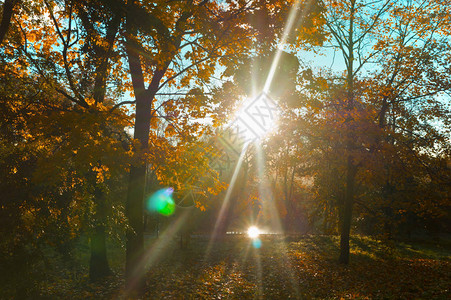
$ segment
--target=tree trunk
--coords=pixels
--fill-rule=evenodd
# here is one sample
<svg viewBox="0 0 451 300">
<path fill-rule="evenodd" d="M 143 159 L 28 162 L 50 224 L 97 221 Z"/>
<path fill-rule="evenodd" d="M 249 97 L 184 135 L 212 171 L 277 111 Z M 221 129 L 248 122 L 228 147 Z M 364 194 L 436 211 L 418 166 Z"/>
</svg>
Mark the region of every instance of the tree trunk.
<svg viewBox="0 0 451 300">
<path fill-rule="evenodd" d="M 90 248 L 91 252 L 90 261 L 89 276 L 91 281 L 96 281 L 112 273 L 109 266 L 107 258 L 106 235 L 106 224 L 107 220 L 106 199 L 105 194 L 100 184 L 96 182 L 96 174 L 92 170 L 92 175 L 91 180 L 94 187 L 94 201 L 95 205 L 94 222 L 94 228 L 90 238 Z"/>
<path fill-rule="evenodd" d="M 0 45 L 2 44 L 10 25 L 14 7 L 19 1 L 15 0 L 6 0 L 4 1 L 2 18 L 0 25 Z"/>
<path fill-rule="evenodd" d="M 105 277 L 112 274 L 111 270 L 110 270 L 107 258 L 106 237 L 105 226 L 99 224 L 94 230 L 94 232 L 91 238 L 91 249 L 90 264 L 89 275 L 91 281 L 96 281 Z"/>
<path fill-rule="evenodd" d="M 349 251 L 350 249 L 349 245 L 350 231 L 352 219 L 352 211 L 354 199 L 354 194 L 355 176 L 357 168 L 353 163 L 351 156 L 348 156 L 347 167 L 346 188 L 346 192 L 344 200 L 344 204 L 342 218 L 342 222 L 340 244 L 340 253 L 339 262 L 345 264 L 349 264 Z"/>
<path fill-rule="evenodd" d="M 354 164 L 352 154 L 348 154 L 347 161 L 346 188 L 344 200 L 343 215 L 340 242 L 340 253 L 339 262 L 345 264 L 349 264 L 349 251 L 350 249 L 349 244 L 350 232 L 352 217 L 352 210 L 354 198 L 354 192 L 355 176 L 357 168 Z M 351 1 L 350 6 L 350 15 L 348 47 L 347 72 L 347 106 L 346 111 L 348 114 L 346 122 L 347 124 L 347 136 L 348 140 L 347 145 L 347 151 L 351 152 L 354 149 L 352 128 L 353 128 L 352 124 L 354 121 L 352 116 L 352 112 L 354 109 L 354 70 L 353 66 L 354 58 L 354 23 L 355 1 Z"/>
<path fill-rule="evenodd" d="M 139 164 L 131 167 L 126 204 L 126 214 L 130 227 L 127 231 L 126 254 L 126 285 L 127 289 L 138 295 L 144 292 L 145 283 L 144 278 L 144 265 L 141 259 L 144 249 L 143 234 L 144 234 L 143 211 L 143 204 L 146 188 L 146 163 L 143 159 Z M 127 45 L 127 52 L 132 80 L 136 101 L 136 107 L 134 133 L 134 138 L 139 141 L 141 147 L 144 151 L 148 149 L 149 139 L 152 102 L 158 89 L 158 84 L 164 74 L 166 69 L 156 71 L 148 88 L 145 90 L 143 72 L 139 56 L 130 44 Z"/>
<path fill-rule="evenodd" d="M 107 256 L 106 237 L 105 226 L 102 224 L 98 224 L 95 228 L 90 240 L 91 251 L 90 262 L 89 276 L 91 281 L 96 281 L 105 277 L 112 274 L 108 263 Z"/>
<path fill-rule="evenodd" d="M 97 181 L 95 172 L 93 172 L 91 180 L 94 187 L 95 219 L 95 227 L 90 239 L 90 246 L 91 250 L 89 276 L 91 281 L 97 281 L 104 277 L 112 274 L 111 270 L 108 263 L 106 242 L 107 238 L 106 228 L 107 216 L 107 205 L 105 192 Z M 110 67 L 110 59 L 115 39 L 120 25 L 121 15 L 118 14 L 108 23 L 106 36 L 107 48 L 99 47 L 96 50 L 97 57 L 96 68 L 96 77 L 94 86 L 93 95 L 96 103 L 103 103 L 105 99 L 106 89 L 106 83 Z M 82 18 L 85 26 L 90 26 L 86 18 Z M 100 159 L 98 164 L 101 165 Z"/>
<path fill-rule="evenodd" d="M 143 293 L 145 285 L 144 274 L 145 270 L 144 265 L 141 259 L 144 249 L 143 234 L 144 234 L 143 211 L 143 204 L 146 188 L 146 176 L 147 168 L 146 163 L 143 159 L 138 164 L 131 167 L 126 204 L 126 214 L 130 227 L 127 231 L 126 254 L 126 286 L 128 290 L 138 295 Z M 147 89 L 145 88 L 143 72 L 140 59 L 133 40 L 127 40 L 127 53 L 136 103 L 134 134 L 134 138 L 139 141 L 142 150 L 147 151 L 149 144 L 149 139 L 151 115 L 151 108 L 152 102 L 158 89 L 159 83 L 165 72 L 168 66 L 167 65 L 162 69 L 155 71 L 152 80 Z"/>
<path fill-rule="evenodd" d="M 128 291 L 132 291 L 138 295 L 142 294 L 145 288 L 144 273 L 145 272 L 144 263 L 141 259 L 144 249 L 144 244 L 143 233 L 144 229 L 143 218 L 143 205 L 146 167 L 142 165 L 140 166 L 131 167 L 126 206 L 126 215 L 127 215 L 130 227 L 127 231 L 126 235 L 127 239 L 126 244 L 126 267 L 125 271 L 126 279 L 126 287 Z"/>
<path fill-rule="evenodd" d="M 135 0 L 127 1 L 126 16 L 126 43 L 125 43 L 131 79 L 136 101 L 135 115 L 134 138 L 139 141 L 142 150 L 147 151 L 149 144 L 150 123 L 152 116 L 152 104 L 156 94 L 160 87 L 160 82 L 167 70 L 173 58 L 179 52 L 175 51 L 170 53 L 171 57 L 162 65 L 155 63 L 152 79 L 147 88 L 145 87 L 144 72 L 140 57 L 140 48 L 137 39 L 137 30 L 140 20 L 136 17 L 137 5 Z M 142 295 L 144 291 L 145 283 L 145 264 L 142 260 L 142 256 L 144 252 L 144 241 L 143 204 L 145 193 L 147 164 L 143 158 L 138 164 L 131 167 L 126 204 L 126 214 L 130 226 L 127 231 L 126 254 L 126 288 L 129 294 Z M 171 45 L 177 49 L 179 49 L 183 34 L 180 34 Z M 186 15 L 182 15 L 180 20 L 188 18 L 191 14 Z M 168 38 L 167 43 L 172 43 Z"/>
<path fill-rule="evenodd" d="M 130 169 L 128 188 L 126 203 L 126 215 L 128 219 L 129 227 L 126 233 L 126 250 L 125 283 L 127 291 L 132 294 L 139 295 L 143 294 L 145 286 L 144 275 L 144 265 L 141 261 L 141 257 L 144 251 L 144 247 L 143 232 L 144 228 L 143 219 L 143 203 L 145 190 L 146 172 L 146 166 L 144 160 L 137 165 L 132 165 Z M 137 52 L 138 47 L 135 40 L 136 32 L 136 28 L 134 24 L 133 16 L 129 14 L 135 4 L 133 0 L 127 3 L 127 11 L 126 28 L 127 36 L 126 49 L 129 65 L 130 73 L 136 101 L 136 108 L 134 132 L 134 139 L 138 139 L 143 150 L 148 149 L 151 111 L 151 104 L 153 97 L 149 99 L 148 94 L 145 88 L 143 72 L 139 55 Z"/>
</svg>

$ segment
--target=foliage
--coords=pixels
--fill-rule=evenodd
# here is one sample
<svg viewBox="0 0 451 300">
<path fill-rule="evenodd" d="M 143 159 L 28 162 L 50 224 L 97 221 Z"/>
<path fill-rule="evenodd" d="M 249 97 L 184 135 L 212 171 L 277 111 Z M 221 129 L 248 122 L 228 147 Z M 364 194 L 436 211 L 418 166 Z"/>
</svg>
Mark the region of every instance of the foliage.
<svg viewBox="0 0 451 300">
<path fill-rule="evenodd" d="M 451 109 L 449 95 L 451 88 L 451 10 L 445 0 L 307 1 L 284 0 L 274 1 L 144 1 L 58 0 L 30 1 L 4 0 L 0 28 L 0 236 L 0 286 L 6 297 L 29 298 L 66 295 L 57 285 L 78 289 L 84 298 L 99 293 L 108 297 L 122 293 L 122 261 L 114 257 L 112 276 L 106 253 L 112 239 L 126 246 L 126 289 L 146 291 L 150 297 L 177 296 L 206 297 L 371 297 L 441 297 L 448 276 L 449 258 L 439 261 L 401 245 L 391 249 L 370 238 L 348 238 L 351 231 L 392 239 L 409 236 L 449 232 L 450 216 Z M 248 250 L 253 259 L 237 261 L 248 244 L 241 238 L 226 241 L 213 248 L 213 261 L 199 265 L 193 262 L 202 255 L 198 249 L 161 258 L 147 275 L 142 261 L 144 252 L 143 201 L 161 187 L 173 187 L 177 213 L 163 222 L 169 232 L 176 225 L 182 227 L 182 240 L 198 229 L 205 232 L 239 230 L 251 223 L 280 223 L 286 232 L 340 234 L 341 261 L 347 263 L 350 252 L 354 260 L 349 267 L 338 266 L 329 259 L 338 253 L 335 238 L 307 237 L 290 244 L 268 237 L 261 250 Z M 278 103 L 278 129 L 247 149 L 240 170 L 215 168 L 214 159 L 223 154 L 214 146 L 233 119 L 242 99 L 254 97 L 263 90 Z M 91 255 L 90 280 L 104 280 L 87 288 L 87 268 L 78 269 L 80 248 L 89 249 Z M 340 56 L 339 63 L 330 67 L 320 67 L 318 61 L 306 62 L 312 54 Z M 424 292 L 415 271 L 433 273 Z M 291 264 L 294 272 L 271 270 L 272 263 Z M 394 277 L 384 278 L 375 273 L 403 274 L 397 282 Z M 146 276 L 154 289 L 143 289 Z M 288 286 L 293 280 L 301 289 L 290 290 Z M 383 290 L 370 284 L 370 274 Z M 265 272 L 258 277 L 257 262 Z M 153 214 L 150 222 L 161 222 Z"/>
<path fill-rule="evenodd" d="M 347 1 L 345 6 L 332 1 L 325 12 L 326 24 L 329 35 L 328 44 L 343 56 L 345 68 L 343 73 L 323 69 L 316 72 L 309 68 L 302 72 L 302 95 L 300 106 L 298 126 L 304 128 L 304 139 L 308 140 L 307 155 L 299 161 L 311 166 L 309 174 L 314 180 L 313 185 L 307 184 L 316 200 L 312 211 L 323 219 L 325 232 L 334 232 L 343 221 L 346 203 L 355 203 L 355 211 L 359 219 L 371 220 L 373 228 L 369 232 L 393 236 L 399 224 L 407 222 L 407 216 L 419 216 L 426 214 L 430 217 L 446 214 L 449 201 L 446 190 L 442 195 L 430 185 L 434 182 L 444 187 L 449 180 L 446 163 L 449 159 L 449 127 L 447 123 L 449 112 L 448 98 L 442 92 L 449 89 L 448 61 L 442 59 L 450 54 L 447 18 L 441 18 L 439 1 L 397 3 L 390 1 L 378 1 L 371 5 L 358 1 Z M 349 175 L 355 172 L 355 187 L 352 201 L 348 202 Z M 425 19 L 431 17 L 431 27 L 418 25 Z M 420 192 L 426 186 L 430 188 L 431 199 Z"/>
</svg>

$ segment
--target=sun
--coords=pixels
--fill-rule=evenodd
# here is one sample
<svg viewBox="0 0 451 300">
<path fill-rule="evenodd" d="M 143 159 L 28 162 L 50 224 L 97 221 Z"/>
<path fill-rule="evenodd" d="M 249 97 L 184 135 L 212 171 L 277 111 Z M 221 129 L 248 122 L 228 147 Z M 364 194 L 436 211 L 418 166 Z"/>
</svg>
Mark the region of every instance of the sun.
<svg viewBox="0 0 451 300">
<path fill-rule="evenodd" d="M 261 232 L 256 226 L 252 226 L 248 228 L 247 234 L 250 238 L 254 239 L 259 237 L 258 236 L 262 233 Z"/>
<path fill-rule="evenodd" d="M 245 99 L 235 116 L 234 124 L 240 133 L 240 136 L 247 141 L 258 140 L 264 137 L 277 129 L 279 113 L 279 108 L 276 103 L 266 93 L 262 93 L 256 97 L 254 97 Z"/>
</svg>

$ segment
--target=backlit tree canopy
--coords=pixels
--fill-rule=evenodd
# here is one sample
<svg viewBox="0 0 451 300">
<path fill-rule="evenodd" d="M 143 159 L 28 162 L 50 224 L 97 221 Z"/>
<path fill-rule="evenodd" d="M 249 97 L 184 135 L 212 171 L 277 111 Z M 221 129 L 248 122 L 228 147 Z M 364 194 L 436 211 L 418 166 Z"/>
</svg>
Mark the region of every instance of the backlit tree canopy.
<svg viewBox="0 0 451 300">
<path fill-rule="evenodd" d="M 0 275 L 8 297 L 40 297 L 42 283 L 49 279 L 38 275 L 53 257 L 59 257 L 73 273 L 79 247 L 89 248 L 89 279 L 100 283 L 116 271 L 107 256 L 110 242 L 125 247 L 123 294 L 127 297 L 142 296 L 146 289 L 146 271 L 157 256 L 146 245 L 149 233 L 165 230 L 160 242 L 166 247 L 168 237 L 180 233 L 182 249 L 193 231 L 209 235 L 211 242 L 234 230 L 243 231 L 244 224 L 260 224 L 275 233 L 315 233 L 340 235 L 340 263 L 349 264 L 351 233 L 361 233 L 388 239 L 424 232 L 449 232 L 450 204 L 451 118 L 451 7 L 446 0 L 371 1 L 261 0 L 252 1 L 232 0 L 220 1 L 48 0 L 40 1 L 6 0 L 1 4 L 0 41 L 0 199 L 0 263 L 12 272 Z M 251 118 L 255 124 L 272 118 L 277 113 L 277 122 L 263 135 L 243 144 L 243 130 L 252 131 Z M 256 99 L 267 99 L 272 106 L 244 107 Z"/>
</svg>

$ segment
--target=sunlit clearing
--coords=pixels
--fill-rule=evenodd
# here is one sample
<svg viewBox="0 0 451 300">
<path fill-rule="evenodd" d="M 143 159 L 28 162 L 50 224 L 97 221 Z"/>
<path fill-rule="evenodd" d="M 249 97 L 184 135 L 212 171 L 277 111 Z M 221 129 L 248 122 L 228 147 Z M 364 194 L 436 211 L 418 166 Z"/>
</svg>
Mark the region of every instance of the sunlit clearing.
<svg viewBox="0 0 451 300">
<path fill-rule="evenodd" d="M 248 236 L 253 239 L 257 238 L 261 233 L 259 229 L 255 226 L 251 226 L 251 228 L 250 226 L 247 232 Z"/>
<path fill-rule="evenodd" d="M 168 216 L 173 214 L 175 210 L 175 203 L 172 197 L 173 192 L 173 188 L 165 188 L 158 191 L 151 195 L 147 200 L 146 206 L 149 211 L 153 212 L 157 212 L 164 216 Z"/>
</svg>

